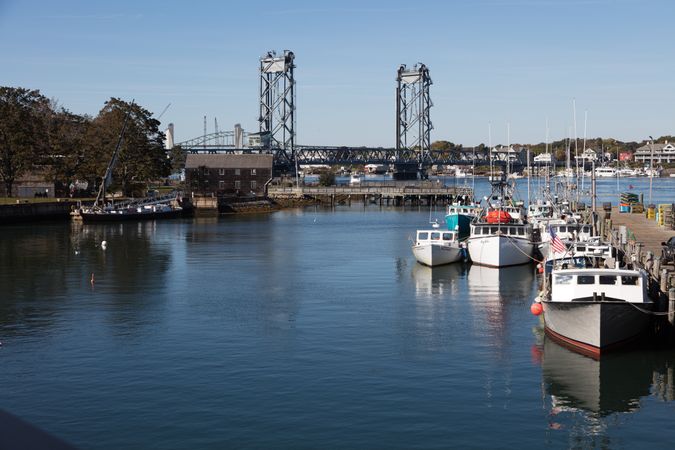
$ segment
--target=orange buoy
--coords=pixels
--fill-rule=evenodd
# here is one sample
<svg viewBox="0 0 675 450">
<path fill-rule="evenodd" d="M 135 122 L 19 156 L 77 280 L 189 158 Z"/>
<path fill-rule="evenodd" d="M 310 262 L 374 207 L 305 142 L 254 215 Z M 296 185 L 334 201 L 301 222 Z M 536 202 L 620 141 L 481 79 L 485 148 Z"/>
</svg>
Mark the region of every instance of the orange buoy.
<svg viewBox="0 0 675 450">
<path fill-rule="evenodd" d="M 543 305 L 539 302 L 534 302 L 531 306 L 530 310 L 533 315 L 538 316 L 542 314 L 543 310 Z"/>
</svg>

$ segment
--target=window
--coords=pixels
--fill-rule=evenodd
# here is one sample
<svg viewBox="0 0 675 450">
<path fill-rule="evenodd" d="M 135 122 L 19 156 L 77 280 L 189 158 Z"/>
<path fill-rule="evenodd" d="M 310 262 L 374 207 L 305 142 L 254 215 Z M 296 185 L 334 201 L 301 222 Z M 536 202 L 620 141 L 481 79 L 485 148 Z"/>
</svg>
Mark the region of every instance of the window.
<svg viewBox="0 0 675 450">
<path fill-rule="evenodd" d="M 616 276 L 612 275 L 600 275 L 599 278 L 599 284 L 604 285 L 612 285 L 616 284 Z"/>
<path fill-rule="evenodd" d="M 225 170 L 224 168 L 220 168 L 219 170 L 219 174 L 220 176 L 224 176 L 225 174 Z"/>
<path fill-rule="evenodd" d="M 225 182 L 221 180 L 220 182 L 219 180 L 219 189 L 222 189 L 220 190 L 224 189 L 225 185 Z"/>
<path fill-rule="evenodd" d="M 438 232 L 432 232 L 431 235 L 431 240 L 439 240 L 440 238 L 440 233 Z"/>
<path fill-rule="evenodd" d="M 203 172 L 205 176 L 206 175 L 209 175 L 209 170 L 208 168 L 204 168 Z"/>
<path fill-rule="evenodd" d="M 591 275 L 579 275 L 577 278 L 577 284 L 580 285 L 586 285 L 595 284 L 595 276 Z"/>
<path fill-rule="evenodd" d="M 240 169 L 236 168 L 238 169 L 235 169 L 235 176 L 240 176 Z"/>
<path fill-rule="evenodd" d="M 443 233 L 443 235 L 442 237 L 444 241 L 448 241 L 452 240 L 452 233 Z"/>
<path fill-rule="evenodd" d="M 522 228 L 518 228 L 518 235 L 523 236 L 525 232 L 526 231 Z"/>
<path fill-rule="evenodd" d="M 428 233 L 426 232 L 422 232 L 418 233 L 418 240 L 428 240 Z"/>
<path fill-rule="evenodd" d="M 636 276 L 621 276 L 621 284 L 624 285 L 638 285 L 638 277 Z"/>
<path fill-rule="evenodd" d="M 498 227 L 491 227 L 490 231 L 492 235 L 493 234 L 496 234 L 498 231 Z"/>
<path fill-rule="evenodd" d="M 251 190 L 254 191 L 255 191 L 257 187 L 257 183 L 255 180 L 250 182 Z"/>
<path fill-rule="evenodd" d="M 254 175 L 252 176 L 256 175 L 256 169 L 251 169 L 251 175 Z"/>
<path fill-rule="evenodd" d="M 486 235 L 489 234 L 489 229 L 486 227 L 482 227 L 482 234 Z"/>
<path fill-rule="evenodd" d="M 555 284 L 562 285 L 572 284 L 571 283 L 571 279 L 572 281 L 573 276 L 569 275 L 556 275 L 555 280 Z"/>
<path fill-rule="evenodd" d="M 234 185 L 234 186 L 236 190 L 240 190 L 241 188 L 241 181 L 237 180 L 235 180 Z"/>
</svg>

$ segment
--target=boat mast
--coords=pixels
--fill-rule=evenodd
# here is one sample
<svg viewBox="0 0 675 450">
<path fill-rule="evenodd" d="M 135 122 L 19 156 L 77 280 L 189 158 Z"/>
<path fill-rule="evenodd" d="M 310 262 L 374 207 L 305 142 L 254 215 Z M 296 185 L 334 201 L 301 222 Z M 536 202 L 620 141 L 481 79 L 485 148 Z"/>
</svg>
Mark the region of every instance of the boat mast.
<svg viewBox="0 0 675 450">
<path fill-rule="evenodd" d="M 126 113 L 122 128 L 115 148 L 102 180 L 102 182 L 96 197 L 94 204 L 96 208 L 99 204 L 99 200 L 101 203 L 101 209 L 105 201 L 105 193 L 107 186 L 109 186 L 112 181 L 112 174 L 123 139 L 123 136 L 126 129 L 131 110 L 134 104 L 134 100 L 132 100 L 131 104 Z"/>
<path fill-rule="evenodd" d="M 585 175 L 584 177 L 585 170 L 585 166 L 586 158 L 585 160 L 586 152 L 587 129 L 587 116 L 588 111 L 586 109 L 584 119 L 584 130 L 583 147 L 583 151 L 581 161 L 582 161 L 581 176 L 581 191 L 583 191 L 585 186 L 584 187 L 584 183 Z"/>
</svg>

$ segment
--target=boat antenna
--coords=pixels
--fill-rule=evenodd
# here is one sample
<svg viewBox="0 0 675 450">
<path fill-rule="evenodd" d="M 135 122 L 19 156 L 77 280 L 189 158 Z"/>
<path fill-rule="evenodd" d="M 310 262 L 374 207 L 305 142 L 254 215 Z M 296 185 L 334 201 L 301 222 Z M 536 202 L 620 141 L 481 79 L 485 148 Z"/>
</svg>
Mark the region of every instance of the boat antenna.
<svg viewBox="0 0 675 450">
<path fill-rule="evenodd" d="M 128 123 L 128 120 L 134 105 L 135 99 L 133 99 L 126 112 L 126 113 L 121 132 L 120 132 L 116 146 L 110 160 L 98 191 L 94 206 L 99 206 L 99 201 L 104 204 L 105 200 L 105 191 L 112 181 L 112 174 L 123 139 L 124 134 Z"/>
</svg>

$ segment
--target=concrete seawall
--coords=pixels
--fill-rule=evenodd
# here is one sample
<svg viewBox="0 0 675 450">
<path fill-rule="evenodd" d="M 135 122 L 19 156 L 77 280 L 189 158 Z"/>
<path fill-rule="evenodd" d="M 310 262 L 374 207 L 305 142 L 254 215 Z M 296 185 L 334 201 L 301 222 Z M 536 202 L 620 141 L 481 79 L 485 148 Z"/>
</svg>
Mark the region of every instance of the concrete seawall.
<svg viewBox="0 0 675 450">
<path fill-rule="evenodd" d="M 0 225 L 4 224 L 22 222 L 29 222 L 45 220 L 69 220 L 72 207 L 78 204 L 72 201 L 56 201 L 55 202 L 21 203 L 5 205 L 0 205 Z"/>
</svg>

